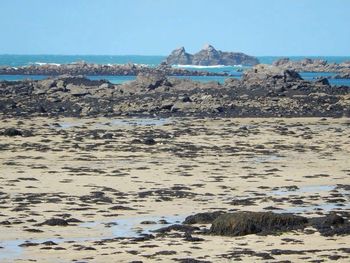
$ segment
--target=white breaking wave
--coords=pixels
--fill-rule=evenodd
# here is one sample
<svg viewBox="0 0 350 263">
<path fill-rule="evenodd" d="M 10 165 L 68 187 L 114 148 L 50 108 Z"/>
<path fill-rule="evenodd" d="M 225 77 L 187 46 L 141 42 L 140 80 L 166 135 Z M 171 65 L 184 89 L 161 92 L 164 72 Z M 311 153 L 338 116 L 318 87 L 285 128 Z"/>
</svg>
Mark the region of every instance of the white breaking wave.
<svg viewBox="0 0 350 263">
<path fill-rule="evenodd" d="M 106 64 L 106 65 L 111 67 L 116 66 L 124 66 L 129 64 L 142 67 L 152 67 L 156 65 L 152 64 L 146 64 L 134 63 L 131 62 L 127 63 L 112 63 L 114 64 L 110 63 Z M 105 64 L 101 64 L 99 65 L 103 65 Z"/>
<path fill-rule="evenodd" d="M 242 67 L 242 65 L 226 66 L 228 65 L 214 65 L 210 66 L 194 65 L 185 65 L 177 64 L 179 65 L 174 65 L 171 67 L 180 68 L 190 68 L 205 69 L 222 68 L 227 68 L 238 67 Z"/>
<path fill-rule="evenodd" d="M 33 64 L 41 66 L 46 65 L 61 66 L 61 64 L 57 63 L 52 63 L 38 62 L 34 62 L 36 63 L 31 63 Z"/>
</svg>

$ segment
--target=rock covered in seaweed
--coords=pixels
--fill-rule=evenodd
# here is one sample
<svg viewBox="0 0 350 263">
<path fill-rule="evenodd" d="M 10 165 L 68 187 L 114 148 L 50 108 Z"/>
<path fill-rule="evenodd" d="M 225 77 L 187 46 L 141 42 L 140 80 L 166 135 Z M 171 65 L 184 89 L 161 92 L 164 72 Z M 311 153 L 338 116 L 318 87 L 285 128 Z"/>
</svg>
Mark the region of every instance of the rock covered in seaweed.
<svg viewBox="0 0 350 263">
<path fill-rule="evenodd" d="M 207 224 L 211 223 L 221 215 L 225 212 L 221 211 L 216 211 L 214 212 L 206 212 L 200 213 L 186 217 L 183 223 L 184 224 Z"/>
<path fill-rule="evenodd" d="M 265 233 L 269 233 L 279 231 L 286 231 L 304 228 L 309 221 L 304 217 L 287 214 L 278 214 L 270 212 L 237 212 L 235 213 L 227 213 L 219 216 L 212 224 L 210 229 L 210 233 L 215 235 L 232 236 L 241 236 L 250 234 Z"/>
</svg>

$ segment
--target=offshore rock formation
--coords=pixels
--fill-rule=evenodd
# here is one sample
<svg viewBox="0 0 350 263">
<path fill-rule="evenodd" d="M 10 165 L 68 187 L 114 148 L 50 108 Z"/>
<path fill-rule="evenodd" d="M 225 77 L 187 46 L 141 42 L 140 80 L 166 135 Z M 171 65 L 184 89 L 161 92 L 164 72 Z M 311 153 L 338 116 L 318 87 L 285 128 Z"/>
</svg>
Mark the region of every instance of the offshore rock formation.
<svg viewBox="0 0 350 263">
<path fill-rule="evenodd" d="M 167 77 L 163 71 L 140 74 L 135 81 L 117 85 L 111 83 L 107 81 L 94 81 L 77 76 L 63 76 L 37 81 L 28 80 L 13 82 L 4 81 L 0 83 L 0 113 L 4 116 L 109 116 L 127 115 L 136 116 L 156 115 L 165 117 L 170 116 L 200 116 L 245 117 L 335 117 L 350 116 L 350 87 L 344 86 L 330 86 L 328 82 L 323 80 L 312 82 L 301 79 L 298 73 L 292 70 L 284 70 L 273 66 L 259 65 L 244 73 L 242 80 L 229 78 L 222 84 L 215 82 L 203 83 L 190 80 Z"/>
<path fill-rule="evenodd" d="M 193 55 L 186 52 L 184 47 L 179 48 L 172 51 L 170 55 L 167 57 L 166 62 L 171 65 L 177 64 L 184 65 L 200 65 L 204 66 L 221 65 L 232 65 L 230 66 L 239 65 L 245 65 L 250 66 L 258 64 L 259 62 L 257 58 L 247 55 L 243 53 L 233 52 L 225 52 L 217 50 L 211 45 L 205 45 L 205 47 L 197 53 Z"/>
<path fill-rule="evenodd" d="M 183 65 L 190 65 L 192 64 L 193 56 L 192 54 L 187 53 L 184 47 L 180 47 L 180 48 L 173 50 L 166 60 L 167 64 L 172 65 L 176 64 Z"/>
<path fill-rule="evenodd" d="M 223 73 L 218 73 L 202 71 L 196 71 L 177 68 L 173 68 L 165 64 L 161 64 L 156 68 L 148 66 L 131 64 L 116 64 L 110 65 L 96 64 L 92 64 L 84 62 L 79 62 L 75 63 L 58 65 L 52 64 L 23 66 L 21 67 L 0 66 L 0 75 L 38 75 L 55 76 L 68 74 L 69 75 L 89 75 L 94 76 L 99 75 L 106 76 L 104 75 L 123 76 L 135 76 L 141 73 L 151 74 L 160 71 L 169 76 L 226 76 L 229 74 Z"/>
<path fill-rule="evenodd" d="M 288 58 L 283 58 L 274 62 L 273 65 L 280 68 L 285 69 L 289 69 L 294 70 L 300 72 L 332 72 L 341 73 L 340 78 L 350 78 L 350 60 L 339 64 L 337 63 L 328 63 L 327 61 L 318 59 L 306 59 L 295 61 L 293 61 Z"/>
</svg>

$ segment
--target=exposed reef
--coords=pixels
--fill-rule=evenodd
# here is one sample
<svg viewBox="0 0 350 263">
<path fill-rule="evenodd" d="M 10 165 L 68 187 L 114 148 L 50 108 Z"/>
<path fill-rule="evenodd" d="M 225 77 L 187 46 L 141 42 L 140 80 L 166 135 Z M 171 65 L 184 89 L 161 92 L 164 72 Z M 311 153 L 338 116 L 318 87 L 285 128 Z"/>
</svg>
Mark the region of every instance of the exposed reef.
<svg viewBox="0 0 350 263">
<path fill-rule="evenodd" d="M 342 63 L 329 63 L 325 60 L 317 59 L 311 59 L 307 58 L 302 60 L 293 61 L 288 58 L 283 58 L 274 62 L 273 65 L 283 69 L 289 69 L 294 70 L 300 72 L 326 72 L 339 73 L 339 76 L 333 78 L 350 78 L 350 61 L 346 61 Z"/>
<path fill-rule="evenodd" d="M 54 76 L 66 74 L 73 75 L 88 75 L 95 76 L 99 75 L 104 76 L 135 76 L 141 73 L 150 74 L 157 72 L 161 72 L 165 75 L 172 76 L 225 76 L 229 75 L 226 73 L 189 70 L 178 68 L 174 68 L 164 63 L 163 63 L 156 67 L 146 66 L 147 65 L 127 64 L 96 64 L 81 62 L 58 65 L 54 64 L 32 65 L 18 67 L 0 66 L 0 75 L 37 75 Z"/>
<path fill-rule="evenodd" d="M 158 115 L 165 116 L 204 115 L 240 117 L 301 117 L 330 116 L 335 117 L 350 116 L 350 88 L 346 86 L 330 86 L 326 78 L 314 82 L 303 80 L 298 73 L 292 70 L 285 70 L 277 67 L 264 65 L 258 65 L 252 69 L 245 72 L 241 80 L 229 78 L 222 84 L 215 82 L 203 83 L 190 80 L 167 77 L 160 71 L 139 74 L 136 80 L 119 86 L 103 80 L 96 81 L 77 76 L 62 76 L 38 81 L 28 80 L 13 82 L 4 81 L 0 83 L 0 110 L 3 115 L 16 116 L 77 116 Z"/>
</svg>

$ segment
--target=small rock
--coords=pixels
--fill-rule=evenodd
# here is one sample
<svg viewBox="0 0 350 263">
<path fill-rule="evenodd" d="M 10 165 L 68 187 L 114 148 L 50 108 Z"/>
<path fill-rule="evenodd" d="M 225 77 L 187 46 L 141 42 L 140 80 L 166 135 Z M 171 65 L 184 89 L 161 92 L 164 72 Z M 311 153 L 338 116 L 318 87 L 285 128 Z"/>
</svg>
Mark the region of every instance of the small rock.
<svg viewBox="0 0 350 263">
<path fill-rule="evenodd" d="M 69 225 L 67 221 L 63 219 L 56 218 L 53 218 L 49 219 L 38 225 L 42 225 L 57 226 L 67 226 Z"/>
<path fill-rule="evenodd" d="M 156 143 L 156 141 L 152 138 L 148 138 L 144 139 L 143 143 L 146 145 L 155 145 Z"/>
</svg>

